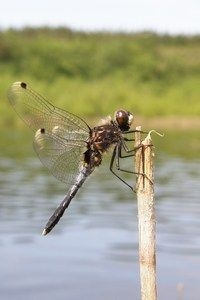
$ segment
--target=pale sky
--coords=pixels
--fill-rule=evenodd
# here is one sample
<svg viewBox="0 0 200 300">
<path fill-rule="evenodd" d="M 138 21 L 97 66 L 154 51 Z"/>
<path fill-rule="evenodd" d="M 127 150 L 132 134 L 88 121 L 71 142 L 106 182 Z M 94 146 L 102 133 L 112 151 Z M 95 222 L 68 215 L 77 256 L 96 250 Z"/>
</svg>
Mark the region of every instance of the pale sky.
<svg viewBox="0 0 200 300">
<path fill-rule="evenodd" d="M 188 1 L 184 0 L 81 0 L 59 0 L 55 1 L 47 0 L 36 0 L 32 1 L 24 0 L 13 1 L 9 0 L 1 0 L 0 7 L 0 29 L 12 27 L 37 26 L 45 25 L 50 26 L 67 26 L 73 29 L 86 30 L 120 30 L 131 31 L 152 30 L 160 33 L 181 34 L 200 34 L 200 0 L 192 0 Z"/>
</svg>

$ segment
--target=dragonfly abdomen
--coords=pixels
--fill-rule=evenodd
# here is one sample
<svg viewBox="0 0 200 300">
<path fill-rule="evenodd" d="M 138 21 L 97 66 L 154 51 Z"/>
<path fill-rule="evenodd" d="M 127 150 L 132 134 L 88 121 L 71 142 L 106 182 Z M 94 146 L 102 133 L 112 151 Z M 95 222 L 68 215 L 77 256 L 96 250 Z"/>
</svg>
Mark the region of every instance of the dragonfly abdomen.
<svg viewBox="0 0 200 300">
<path fill-rule="evenodd" d="M 76 178 L 74 185 L 71 188 L 67 194 L 64 199 L 57 208 L 53 214 L 50 218 L 45 227 L 42 233 L 42 235 L 45 235 L 49 233 L 59 221 L 62 216 L 69 205 L 71 201 L 74 197 L 79 189 L 82 185 L 88 176 L 93 172 L 94 168 L 87 168 L 83 166 L 80 169 L 79 173 Z"/>
</svg>

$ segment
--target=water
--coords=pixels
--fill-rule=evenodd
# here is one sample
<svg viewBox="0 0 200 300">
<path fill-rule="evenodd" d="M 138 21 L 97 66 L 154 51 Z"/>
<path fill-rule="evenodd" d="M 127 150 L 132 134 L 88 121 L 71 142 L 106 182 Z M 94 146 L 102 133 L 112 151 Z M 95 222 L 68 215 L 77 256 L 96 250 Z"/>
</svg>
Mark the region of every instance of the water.
<svg viewBox="0 0 200 300">
<path fill-rule="evenodd" d="M 47 220 L 56 207 L 63 198 L 65 193 L 65 186 L 49 175 L 37 159 L 28 148 L 29 143 L 25 143 L 27 148 L 23 149 L 18 146 L 10 148 L 10 141 L 3 148 L 0 167 L 0 250 L 1 257 L 0 280 L 0 291 L 1 299 L 9 300 L 14 299 L 36 299 L 81 300 L 88 299 L 103 300 L 140 299 L 138 255 L 137 205 L 135 197 L 128 189 L 109 173 L 106 163 L 98 169 L 95 173 L 85 184 L 71 204 L 69 209 L 50 235 L 45 237 L 41 236 L 41 232 Z M 200 176 L 200 158 L 196 154 L 192 157 L 172 155 L 164 146 L 156 161 L 156 206 L 157 228 L 157 271 L 159 299 L 182 299 L 199 300 L 200 290 L 200 198 L 199 194 L 200 188 L 199 182 Z M 12 146 L 16 143 L 12 140 Z"/>
</svg>

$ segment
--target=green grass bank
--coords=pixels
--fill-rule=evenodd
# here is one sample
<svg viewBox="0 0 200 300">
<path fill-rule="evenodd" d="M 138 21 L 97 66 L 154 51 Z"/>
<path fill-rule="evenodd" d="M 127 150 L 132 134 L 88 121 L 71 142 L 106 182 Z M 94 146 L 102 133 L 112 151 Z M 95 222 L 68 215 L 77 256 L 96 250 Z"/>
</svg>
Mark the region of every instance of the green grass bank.
<svg viewBox="0 0 200 300">
<path fill-rule="evenodd" d="M 6 90 L 13 81 L 26 81 L 37 91 L 45 96 L 56 105 L 74 113 L 88 118 L 99 117 L 113 113 L 118 107 L 125 107 L 136 115 L 146 118 L 155 117 L 179 117 L 198 118 L 200 114 L 200 36 L 177 36 L 159 35 L 150 32 L 134 33 L 127 34 L 123 33 L 111 33 L 107 32 L 89 33 L 73 31 L 67 28 L 25 28 L 21 30 L 12 29 L 0 32 L 0 113 L 1 117 L 0 124 L 6 126 L 21 124 L 6 100 Z"/>
</svg>

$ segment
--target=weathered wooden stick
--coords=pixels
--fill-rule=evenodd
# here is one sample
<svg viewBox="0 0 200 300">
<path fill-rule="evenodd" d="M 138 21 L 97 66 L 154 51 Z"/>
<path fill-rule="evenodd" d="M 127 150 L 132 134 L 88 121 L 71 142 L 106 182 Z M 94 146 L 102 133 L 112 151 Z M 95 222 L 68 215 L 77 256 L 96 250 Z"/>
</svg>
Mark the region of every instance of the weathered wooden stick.
<svg viewBox="0 0 200 300">
<path fill-rule="evenodd" d="M 135 171 L 138 175 L 137 174 L 136 186 L 136 190 L 138 206 L 138 216 L 139 238 L 139 256 L 140 270 L 141 292 L 141 300 L 157 300 L 156 277 L 156 254 L 155 229 L 156 225 L 154 205 L 154 201 L 153 166 L 153 156 L 154 156 L 152 143 L 150 134 L 142 141 L 140 132 L 135 132 L 135 147 L 142 146 L 136 150 L 135 161 Z M 141 130 L 140 126 L 135 129 Z"/>
</svg>

